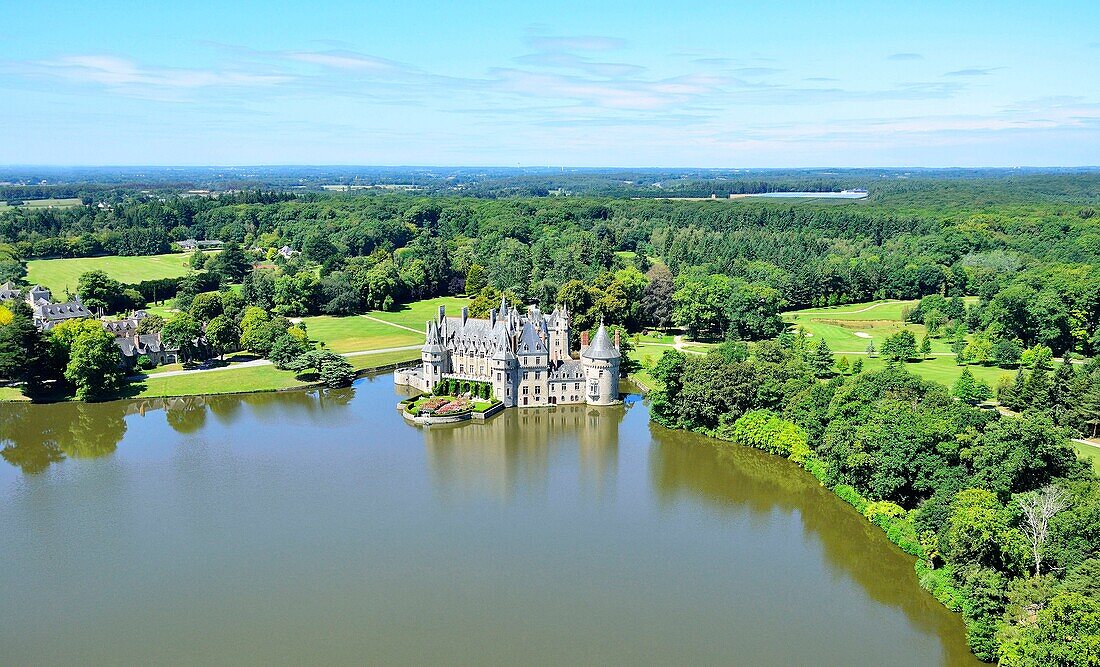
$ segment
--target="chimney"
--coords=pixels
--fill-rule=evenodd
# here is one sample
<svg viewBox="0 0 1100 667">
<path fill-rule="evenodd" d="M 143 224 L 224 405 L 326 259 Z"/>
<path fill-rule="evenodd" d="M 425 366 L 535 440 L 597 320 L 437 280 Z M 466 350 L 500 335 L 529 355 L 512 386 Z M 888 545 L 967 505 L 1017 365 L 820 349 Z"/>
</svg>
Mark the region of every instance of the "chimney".
<svg viewBox="0 0 1100 667">
<path fill-rule="evenodd" d="M 442 324 L 445 319 L 446 315 L 446 310 L 445 305 L 440 305 L 438 309 L 438 313 L 439 323 Z"/>
<path fill-rule="evenodd" d="M 589 346 L 589 331 L 581 331 L 581 348 L 583 349 Z"/>
<path fill-rule="evenodd" d="M 495 328 L 497 321 L 497 310 L 494 308 L 489 310 L 489 314 L 490 328 Z"/>
<path fill-rule="evenodd" d="M 616 349 L 620 349 L 620 330 L 615 328 L 614 335 L 614 344 Z"/>
<path fill-rule="evenodd" d="M 469 310 L 467 306 L 463 306 L 461 310 L 461 316 L 463 325 L 465 325 L 468 318 Z"/>
</svg>

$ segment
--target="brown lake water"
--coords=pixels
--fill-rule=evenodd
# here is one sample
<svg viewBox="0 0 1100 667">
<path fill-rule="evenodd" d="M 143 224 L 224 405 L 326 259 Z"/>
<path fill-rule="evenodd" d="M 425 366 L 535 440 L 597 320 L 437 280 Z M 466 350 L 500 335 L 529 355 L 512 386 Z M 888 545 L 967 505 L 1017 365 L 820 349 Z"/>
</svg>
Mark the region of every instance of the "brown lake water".
<svg viewBox="0 0 1100 667">
<path fill-rule="evenodd" d="M 715 447 L 705 438 L 652 425 L 646 405 L 633 396 L 625 407 L 508 410 L 488 423 L 426 429 L 407 426 L 394 407 L 398 398 L 389 377 L 359 380 L 352 389 L 84 405 L 0 405 L 0 664 L 509 664 L 973 665 L 960 620 L 919 588 L 909 556 L 794 464 L 755 450 Z"/>
</svg>

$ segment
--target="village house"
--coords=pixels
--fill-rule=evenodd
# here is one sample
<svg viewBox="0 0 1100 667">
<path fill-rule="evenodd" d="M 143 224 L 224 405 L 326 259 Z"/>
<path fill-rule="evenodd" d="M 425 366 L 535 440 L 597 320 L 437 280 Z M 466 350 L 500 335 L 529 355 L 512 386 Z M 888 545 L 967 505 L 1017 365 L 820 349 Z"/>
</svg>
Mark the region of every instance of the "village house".
<svg viewBox="0 0 1100 667">
<path fill-rule="evenodd" d="M 141 356 L 147 356 L 156 366 L 179 361 L 179 350 L 163 344 L 159 333 L 139 334 L 139 322 L 147 316 L 147 312 L 138 310 L 131 317 L 115 320 L 99 319 L 105 330 L 113 335 L 121 353 L 124 367 L 134 367 Z M 61 322 L 79 318 L 95 318 L 94 313 L 80 302 L 78 297 L 67 303 L 53 303 L 51 291 L 39 285 L 35 285 L 25 290 L 17 287 L 10 282 L 0 285 L 0 302 L 10 300 L 23 300 L 32 307 L 34 324 L 39 330 L 48 331 Z"/>
</svg>

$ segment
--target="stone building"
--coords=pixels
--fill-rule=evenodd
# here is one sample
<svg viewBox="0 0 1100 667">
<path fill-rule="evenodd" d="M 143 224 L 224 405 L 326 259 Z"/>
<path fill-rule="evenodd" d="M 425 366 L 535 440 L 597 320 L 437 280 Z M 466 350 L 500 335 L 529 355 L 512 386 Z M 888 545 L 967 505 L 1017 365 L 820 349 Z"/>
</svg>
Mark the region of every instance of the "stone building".
<svg viewBox="0 0 1100 667">
<path fill-rule="evenodd" d="M 421 351 L 422 363 L 417 368 L 397 370 L 394 375 L 396 384 L 409 385 L 421 391 L 430 391 L 443 379 L 491 383 L 494 396 L 508 406 L 532 407 L 565 404 L 607 405 L 617 402 L 620 354 L 617 341 L 613 342 L 602 323 L 590 344 L 585 333 L 578 359 L 574 359 L 570 350 L 570 319 L 566 308 L 558 308 L 548 315 L 532 305 L 524 315 L 502 300 L 501 307 L 490 311 L 488 318 L 471 318 L 464 306 L 460 317 L 447 316 L 442 305 L 437 318 L 426 323 L 426 339 Z"/>
</svg>

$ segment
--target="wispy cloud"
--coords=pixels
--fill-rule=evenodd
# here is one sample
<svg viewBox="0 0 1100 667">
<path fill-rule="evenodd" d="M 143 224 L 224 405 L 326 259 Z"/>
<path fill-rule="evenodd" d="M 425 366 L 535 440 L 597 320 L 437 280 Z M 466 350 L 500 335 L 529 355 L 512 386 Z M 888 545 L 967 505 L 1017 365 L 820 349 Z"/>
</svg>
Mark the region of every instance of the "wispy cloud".
<svg viewBox="0 0 1100 667">
<path fill-rule="evenodd" d="M 541 51 L 592 51 L 603 52 L 621 49 L 626 46 L 626 41 L 619 38 L 604 36 L 552 36 L 536 35 L 527 38 L 527 43 L 531 48 Z"/>
<path fill-rule="evenodd" d="M 987 76 L 998 70 L 1004 69 L 1000 67 L 992 67 L 990 68 L 970 68 L 952 71 L 946 73 L 942 76 L 949 77 L 966 77 Z"/>
<path fill-rule="evenodd" d="M 917 61 L 925 59 L 921 54 L 913 52 L 902 52 L 889 55 L 886 59 L 892 61 Z"/>
<path fill-rule="evenodd" d="M 291 77 L 285 75 L 231 70 L 174 68 L 142 66 L 128 59 L 107 55 L 72 55 L 32 64 L 39 72 L 77 82 L 90 82 L 118 88 L 139 86 L 163 88 L 182 88 L 271 86 L 289 81 Z"/>
<path fill-rule="evenodd" d="M 351 70 L 395 71 L 403 68 L 400 64 L 393 61 L 357 53 L 351 51 L 338 50 L 334 51 L 315 52 L 299 51 L 284 52 L 286 57 L 295 61 L 337 69 Z"/>
<path fill-rule="evenodd" d="M 782 69 L 767 67 L 744 67 L 731 70 L 732 73 L 737 75 L 753 77 L 774 75 L 783 72 Z"/>
</svg>

